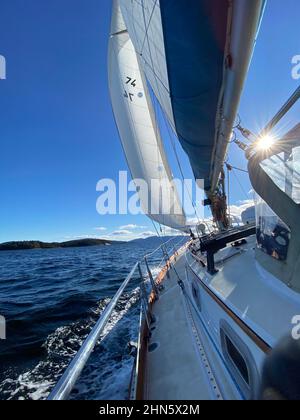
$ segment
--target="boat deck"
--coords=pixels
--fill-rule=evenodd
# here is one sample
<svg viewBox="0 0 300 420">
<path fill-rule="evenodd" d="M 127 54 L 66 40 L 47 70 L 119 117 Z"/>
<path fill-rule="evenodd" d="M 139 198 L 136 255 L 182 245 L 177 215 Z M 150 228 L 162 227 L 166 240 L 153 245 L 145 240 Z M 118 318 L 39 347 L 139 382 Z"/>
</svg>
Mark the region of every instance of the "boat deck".
<svg viewBox="0 0 300 420">
<path fill-rule="evenodd" d="M 178 280 L 177 273 L 181 279 L 185 274 L 185 259 L 182 255 L 175 264 L 176 274 L 173 268 L 169 270 L 169 278 L 166 276 L 163 284 L 165 288 L 161 294 L 158 302 L 153 307 L 153 313 L 156 319 L 155 328 L 152 334 L 150 345 L 157 342 L 158 346 L 154 352 L 148 352 L 147 359 L 145 399 L 150 400 L 159 400 L 166 399 L 179 400 L 208 399 L 211 397 L 199 358 L 198 352 L 194 344 L 192 335 L 185 307 L 184 296 L 178 284 Z"/>
</svg>

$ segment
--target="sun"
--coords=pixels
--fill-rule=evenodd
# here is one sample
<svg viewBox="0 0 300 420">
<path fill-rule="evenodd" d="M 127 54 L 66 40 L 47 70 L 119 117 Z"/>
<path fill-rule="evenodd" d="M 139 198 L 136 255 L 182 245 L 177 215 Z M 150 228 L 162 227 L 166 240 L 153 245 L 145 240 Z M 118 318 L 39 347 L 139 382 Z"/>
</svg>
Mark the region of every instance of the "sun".
<svg viewBox="0 0 300 420">
<path fill-rule="evenodd" d="M 275 138 L 273 136 L 269 135 L 265 135 L 265 136 L 260 137 L 257 142 L 257 148 L 260 150 L 266 150 L 264 151 L 271 149 L 275 142 Z"/>
</svg>

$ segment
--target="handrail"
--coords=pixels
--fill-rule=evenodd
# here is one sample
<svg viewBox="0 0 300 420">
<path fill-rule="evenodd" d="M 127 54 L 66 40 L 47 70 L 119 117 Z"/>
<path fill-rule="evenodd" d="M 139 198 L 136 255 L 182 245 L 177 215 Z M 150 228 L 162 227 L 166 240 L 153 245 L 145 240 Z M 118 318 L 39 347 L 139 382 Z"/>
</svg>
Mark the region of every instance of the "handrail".
<svg viewBox="0 0 300 420">
<path fill-rule="evenodd" d="M 167 241 L 163 243 L 157 248 L 153 251 L 152 252 L 145 255 L 144 258 L 146 257 L 147 258 L 155 254 L 170 242 L 175 240 L 175 238 L 173 237 L 171 238 Z M 181 238 L 176 244 L 177 246 L 177 244 L 182 242 L 185 237 L 185 235 L 183 239 L 181 236 Z"/>
<path fill-rule="evenodd" d="M 143 284 L 143 276 L 141 270 L 141 265 L 147 257 L 151 256 L 160 250 L 163 251 L 164 256 L 162 261 L 164 261 L 166 256 L 166 248 L 164 248 L 173 238 L 160 245 L 156 250 L 149 254 L 146 254 L 141 261 L 136 262 L 136 263 L 106 308 L 88 336 L 60 379 L 50 394 L 47 400 L 63 400 L 67 399 L 81 374 L 103 331 L 114 309 L 125 289 L 128 285 L 137 269 L 138 267 L 142 282 L 141 287 Z M 174 248 L 181 244 L 185 238 L 182 238 L 172 246 Z M 151 274 L 151 271 L 149 268 L 148 274 L 150 277 L 149 270 Z M 146 311 L 149 308 L 145 308 Z"/>
<path fill-rule="evenodd" d="M 47 399 L 51 400 L 65 400 L 70 394 L 93 350 L 115 307 L 128 284 L 132 278 L 138 266 L 138 261 L 124 281 L 121 286 L 104 311 L 102 315 L 86 339 L 82 346 L 57 384 Z"/>
</svg>

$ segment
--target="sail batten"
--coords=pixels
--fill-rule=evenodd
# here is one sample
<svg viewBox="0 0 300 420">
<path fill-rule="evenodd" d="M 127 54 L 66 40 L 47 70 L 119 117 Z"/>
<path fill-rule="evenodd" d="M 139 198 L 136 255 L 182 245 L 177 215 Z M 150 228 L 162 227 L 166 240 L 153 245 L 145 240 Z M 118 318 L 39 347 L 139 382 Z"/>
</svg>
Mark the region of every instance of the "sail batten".
<svg viewBox="0 0 300 420">
<path fill-rule="evenodd" d="M 186 230 L 186 219 L 177 193 L 173 186 L 172 175 L 163 147 L 148 89 L 147 82 L 142 69 L 139 58 L 130 37 L 119 6 L 119 0 L 114 2 L 110 41 L 109 42 L 109 83 L 112 105 L 121 140 L 131 174 L 136 183 L 138 189 L 143 210 L 152 220 L 175 229 Z M 145 181 L 148 189 L 146 193 L 141 187 L 140 181 Z M 163 204 L 160 196 L 163 195 Z"/>
</svg>

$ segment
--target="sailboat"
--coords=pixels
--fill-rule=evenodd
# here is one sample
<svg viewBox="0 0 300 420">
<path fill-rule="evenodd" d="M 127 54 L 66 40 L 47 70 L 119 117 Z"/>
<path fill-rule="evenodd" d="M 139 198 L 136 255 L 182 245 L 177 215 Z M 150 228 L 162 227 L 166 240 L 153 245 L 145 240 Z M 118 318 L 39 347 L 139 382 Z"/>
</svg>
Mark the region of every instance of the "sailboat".
<svg viewBox="0 0 300 420">
<path fill-rule="evenodd" d="M 125 155 L 145 212 L 155 223 L 188 233 L 190 228 L 178 195 L 172 183 L 173 178 L 158 125 L 153 98 L 157 101 L 166 119 L 189 159 L 195 178 L 204 180 L 205 202 L 211 209 L 217 229 L 208 233 L 202 224 L 185 244 L 180 244 L 172 255 L 162 246 L 165 264 L 157 278 L 153 275 L 146 258 L 135 265 L 52 393 L 49 399 L 63 399 L 68 396 L 88 359 L 115 305 L 137 270 L 141 277 L 141 310 L 139 340 L 136 344 L 135 360 L 128 397 L 137 400 L 241 400 L 265 398 L 300 398 L 296 387 L 286 385 L 294 382 L 291 368 L 287 377 L 278 379 L 284 372 L 284 354 L 275 348 L 283 337 L 290 336 L 294 319 L 300 312 L 300 244 L 298 231 L 300 215 L 300 124 L 276 142 L 268 140 L 273 129 L 300 97 L 299 87 L 264 129 L 256 136 L 238 124 L 238 128 L 249 143 L 236 142 L 246 153 L 250 178 L 256 194 L 256 222 L 250 221 L 233 228 L 228 212 L 224 176 L 224 167 L 227 151 L 232 138 L 241 97 L 266 5 L 265 0 L 143 0 L 139 1 L 113 0 L 108 59 L 109 86 L 113 110 Z M 163 181 L 164 189 L 149 188 L 143 193 L 138 180 L 144 180 L 149 187 L 153 178 Z M 161 211 L 161 194 L 167 195 L 170 211 L 166 213 Z M 146 292 L 144 268 L 151 287 L 150 295 Z"/>
</svg>

